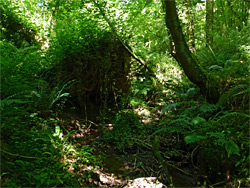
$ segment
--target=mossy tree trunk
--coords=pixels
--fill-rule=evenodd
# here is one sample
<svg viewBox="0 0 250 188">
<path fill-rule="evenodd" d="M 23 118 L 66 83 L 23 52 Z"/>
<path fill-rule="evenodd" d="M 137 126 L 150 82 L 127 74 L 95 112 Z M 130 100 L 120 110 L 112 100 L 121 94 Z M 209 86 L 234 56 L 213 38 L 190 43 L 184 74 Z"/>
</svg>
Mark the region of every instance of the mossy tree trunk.
<svg viewBox="0 0 250 188">
<path fill-rule="evenodd" d="M 174 0 L 162 0 L 163 4 L 166 14 L 165 19 L 167 28 L 171 37 L 173 41 L 172 46 L 173 51 L 171 53 L 176 60 L 183 69 L 186 75 L 192 83 L 196 84 L 200 89 L 202 94 L 206 96 L 206 97 L 209 102 L 216 103 L 220 96 L 220 92 L 221 88 L 219 83 L 219 79 L 215 77 L 211 77 L 199 64 L 197 58 L 193 55 L 188 46 L 185 40 L 179 21 L 178 15 L 176 9 L 176 5 Z"/>
</svg>

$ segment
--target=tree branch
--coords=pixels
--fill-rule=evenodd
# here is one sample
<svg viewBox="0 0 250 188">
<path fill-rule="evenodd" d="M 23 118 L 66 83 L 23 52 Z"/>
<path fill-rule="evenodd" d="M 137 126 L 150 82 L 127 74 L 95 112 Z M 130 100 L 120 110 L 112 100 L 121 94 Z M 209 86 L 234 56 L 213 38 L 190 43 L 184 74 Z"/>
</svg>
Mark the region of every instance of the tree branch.
<svg viewBox="0 0 250 188">
<path fill-rule="evenodd" d="M 102 8 L 96 1 L 97 0 L 93 0 L 94 3 L 98 8 L 103 17 L 110 27 L 112 32 L 118 39 L 124 47 L 129 54 L 138 62 L 144 67 L 148 70 L 151 75 L 152 76 L 156 78 L 157 78 L 153 70 L 149 67 L 147 65 L 142 59 L 135 55 L 132 51 L 121 39 L 117 33 L 115 28 L 111 22 L 107 17 L 105 14 L 104 10 Z"/>
</svg>

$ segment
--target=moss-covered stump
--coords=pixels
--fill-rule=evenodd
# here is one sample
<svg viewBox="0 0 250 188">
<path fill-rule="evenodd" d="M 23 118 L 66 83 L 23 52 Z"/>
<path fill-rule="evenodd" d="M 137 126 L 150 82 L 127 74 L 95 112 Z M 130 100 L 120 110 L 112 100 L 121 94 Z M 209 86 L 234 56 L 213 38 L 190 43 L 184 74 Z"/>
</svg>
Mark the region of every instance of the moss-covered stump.
<svg viewBox="0 0 250 188">
<path fill-rule="evenodd" d="M 88 116 L 95 116 L 98 114 L 95 112 L 100 112 L 106 106 L 115 102 L 115 98 L 122 95 L 128 93 L 130 86 L 128 76 L 130 69 L 130 65 L 131 57 L 122 44 L 117 38 L 113 36 L 108 32 L 107 35 L 100 38 L 93 43 L 93 42 L 87 46 L 83 46 L 82 50 L 75 53 L 68 53 L 65 58 L 62 66 L 63 76 L 75 81 L 75 82 L 70 89 L 70 91 L 73 101 L 78 104 L 80 108 L 88 112 Z"/>
</svg>

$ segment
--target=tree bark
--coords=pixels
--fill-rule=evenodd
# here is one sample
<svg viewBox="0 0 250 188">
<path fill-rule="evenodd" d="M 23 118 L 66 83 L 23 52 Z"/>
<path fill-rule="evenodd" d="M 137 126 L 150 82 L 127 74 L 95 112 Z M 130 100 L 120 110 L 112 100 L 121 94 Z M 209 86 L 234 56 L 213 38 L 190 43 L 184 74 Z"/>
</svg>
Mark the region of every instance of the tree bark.
<svg viewBox="0 0 250 188">
<path fill-rule="evenodd" d="M 187 28 L 188 44 L 191 48 L 192 53 L 193 52 L 195 47 L 194 31 L 194 22 L 192 10 L 191 0 L 185 0 L 185 4 L 187 11 L 187 18 L 189 22 L 188 21 Z"/>
<path fill-rule="evenodd" d="M 213 14 L 214 0 L 207 0 L 206 3 L 206 41 L 208 44 L 213 42 L 213 38 L 211 34 L 212 34 L 213 28 Z"/>
<path fill-rule="evenodd" d="M 164 8 L 166 13 L 165 18 L 167 28 L 173 40 L 175 52 L 174 57 L 182 68 L 183 68 L 184 72 L 191 82 L 197 85 L 200 89 L 202 94 L 206 97 L 209 102 L 216 103 L 220 96 L 219 79 L 209 76 L 207 72 L 199 65 L 197 58 L 193 55 L 189 49 L 184 37 L 179 21 L 178 15 L 176 9 L 176 5 L 174 0 L 162 0 Z"/>
</svg>

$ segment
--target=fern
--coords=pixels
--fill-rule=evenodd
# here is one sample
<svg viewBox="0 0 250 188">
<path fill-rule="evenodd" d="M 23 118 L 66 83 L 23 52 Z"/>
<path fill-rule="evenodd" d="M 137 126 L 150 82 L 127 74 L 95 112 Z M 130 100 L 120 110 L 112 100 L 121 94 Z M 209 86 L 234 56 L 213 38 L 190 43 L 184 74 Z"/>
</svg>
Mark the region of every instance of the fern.
<svg viewBox="0 0 250 188">
<path fill-rule="evenodd" d="M 56 102 L 62 98 L 63 97 L 67 97 L 71 94 L 67 93 L 62 93 L 65 89 L 66 87 L 75 82 L 74 81 L 73 79 L 72 81 L 70 81 L 63 85 L 61 89 L 57 92 L 56 91 L 56 95 L 53 97 L 51 102 L 49 106 L 51 108 L 55 103 Z"/>
<path fill-rule="evenodd" d="M 0 109 L 2 110 L 5 108 L 3 107 L 9 106 L 15 103 L 16 104 L 22 104 L 27 103 L 27 101 L 20 99 L 11 99 L 15 97 L 16 97 L 22 93 L 18 93 L 13 95 L 12 95 L 2 100 L 0 100 Z"/>
<path fill-rule="evenodd" d="M 240 152 L 239 154 L 240 148 L 238 146 L 233 140 L 229 139 L 226 143 L 225 141 L 225 148 L 227 152 L 228 156 L 229 157 L 234 154 L 240 156 Z"/>
<path fill-rule="evenodd" d="M 49 84 L 43 83 L 41 85 L 40 90 L 31 91 L 30 95 L 27 97 L 32 98 L 33 102 L 35 102 L 37 106 L 44 108 L 46 108 L 51 109 L 56 102 L 60 100 L 64 97 L 68 97 L 70 94 L 67 92 L 64 93 L 64 90 L 69 86 L 74 83 L 74 80 L 70 81 L 69 81 L 61 86 L 59 86 L 59 84 L 51 90 L 48 85 Z M 39 100 L 36 99 L 38 98 Z"/>
<path fill-rule="evenodd" d="M 153 136 L 159 133 L 165 132 L 176 133 L 180 133 L 184 134 L 188 132 L 187 131 L 184 127 L 180 126 L 176 127 L 178 126 L 171 127 L 173 126 L 168 126 L 170 127 L 165 127 L 160 129 L 156 131 L 152 134 Z"/>
<path fill-rule="evenodd" d="M 233 95 L 234 96 L 236 96 L 248 93 L 250 92 L 250 87 L 248 87 L 248 88 L 240 92 Z"/>
<path fill-rule="evenodd" d="M 204 113 L 213 112 L 219 108 L 215 105 L 213 104 L 205 104 L 200 107 L 200 111 Z"/>
<path fill-rule="evenodd" d="M 154 132 L 153 135 L 163 132 L 169 132 L 173 133 L 173 132 L 185 134 L 193 130 L 191 128 L 192 125 L 187 119 L 183 118 L 178 118 L 178 119 L 168 122 L 163 122 L 159 125 L 164 125 L 164 123 L 166 127 L 164 127 Z M 190 118 L 186 117 L 187 118 L 190 120 Z"/>
<path fill-rule="evenodd" d="M 197 55 L 199 60 L 204 63 L 204 65 L 210 62 L 214 62 L 217 63 L 218 61 L 218 60 L 212 48 L 209 45 L 209 48 L 205 48 L 199 51 Z"/>
<path fill-rule="evenodd" d="M 166 105 L 163 109 L 162 112 L 163 113 L 167 112 L 172 109 L 178 106 L 184 105 L 187 104 L 194 104 L 197 102 L 195 101 L 181 101 L 183 102 L 179 102 Z"/>
<path fill-rule="evenodd" d="M 189 130 L 193 130 L 188 126 L 192 126 L 192 123 L 191 123 L 187 120 L 183 118 L 179 118 L 179 119 L 174 120 L 169 123 L 169 125 L 178 125 L 187 127 Z"/>
<path fill-rule="evenodd" d="M 223 120 L 232 118 L 235 119 L 235 118 L 240 116 L 240 117 L 248 119 L 250 118 L 250 115 L 244 114 L 245 113 L 235 112 L 230 112 L 232 113 L 228 113 L 224 115 L 217 120 L 218 122 Z"/>
<path fill-rule="evenodd" d="M 196 117 L 194 118 L 193 118 L 191 122 L 193 125 L 197 125 L 206 123 L 207 122 L 204 118 L 200 117 Z"/>
<path fill-rule="evenodd" d="M 235 97 L 246 93 L 249 92 L 249 88 L 246 84 L 242 84 L 237 86 L 236 86 L 232 88 L 228 91 L 223 94 L 220 98 L 216 105 L 218 106 L 222 106 L 226 104 L 235 100 L 237 98 Z"/>
<path fill-rule="evenodd" d="M 199 141 L 207 138 L 207 136 L 198 135 L 194 134 L 190 135 L 187 135 L 184 139 L 187 144 L 191 143 L 195 143 Z"/>
</svg>

